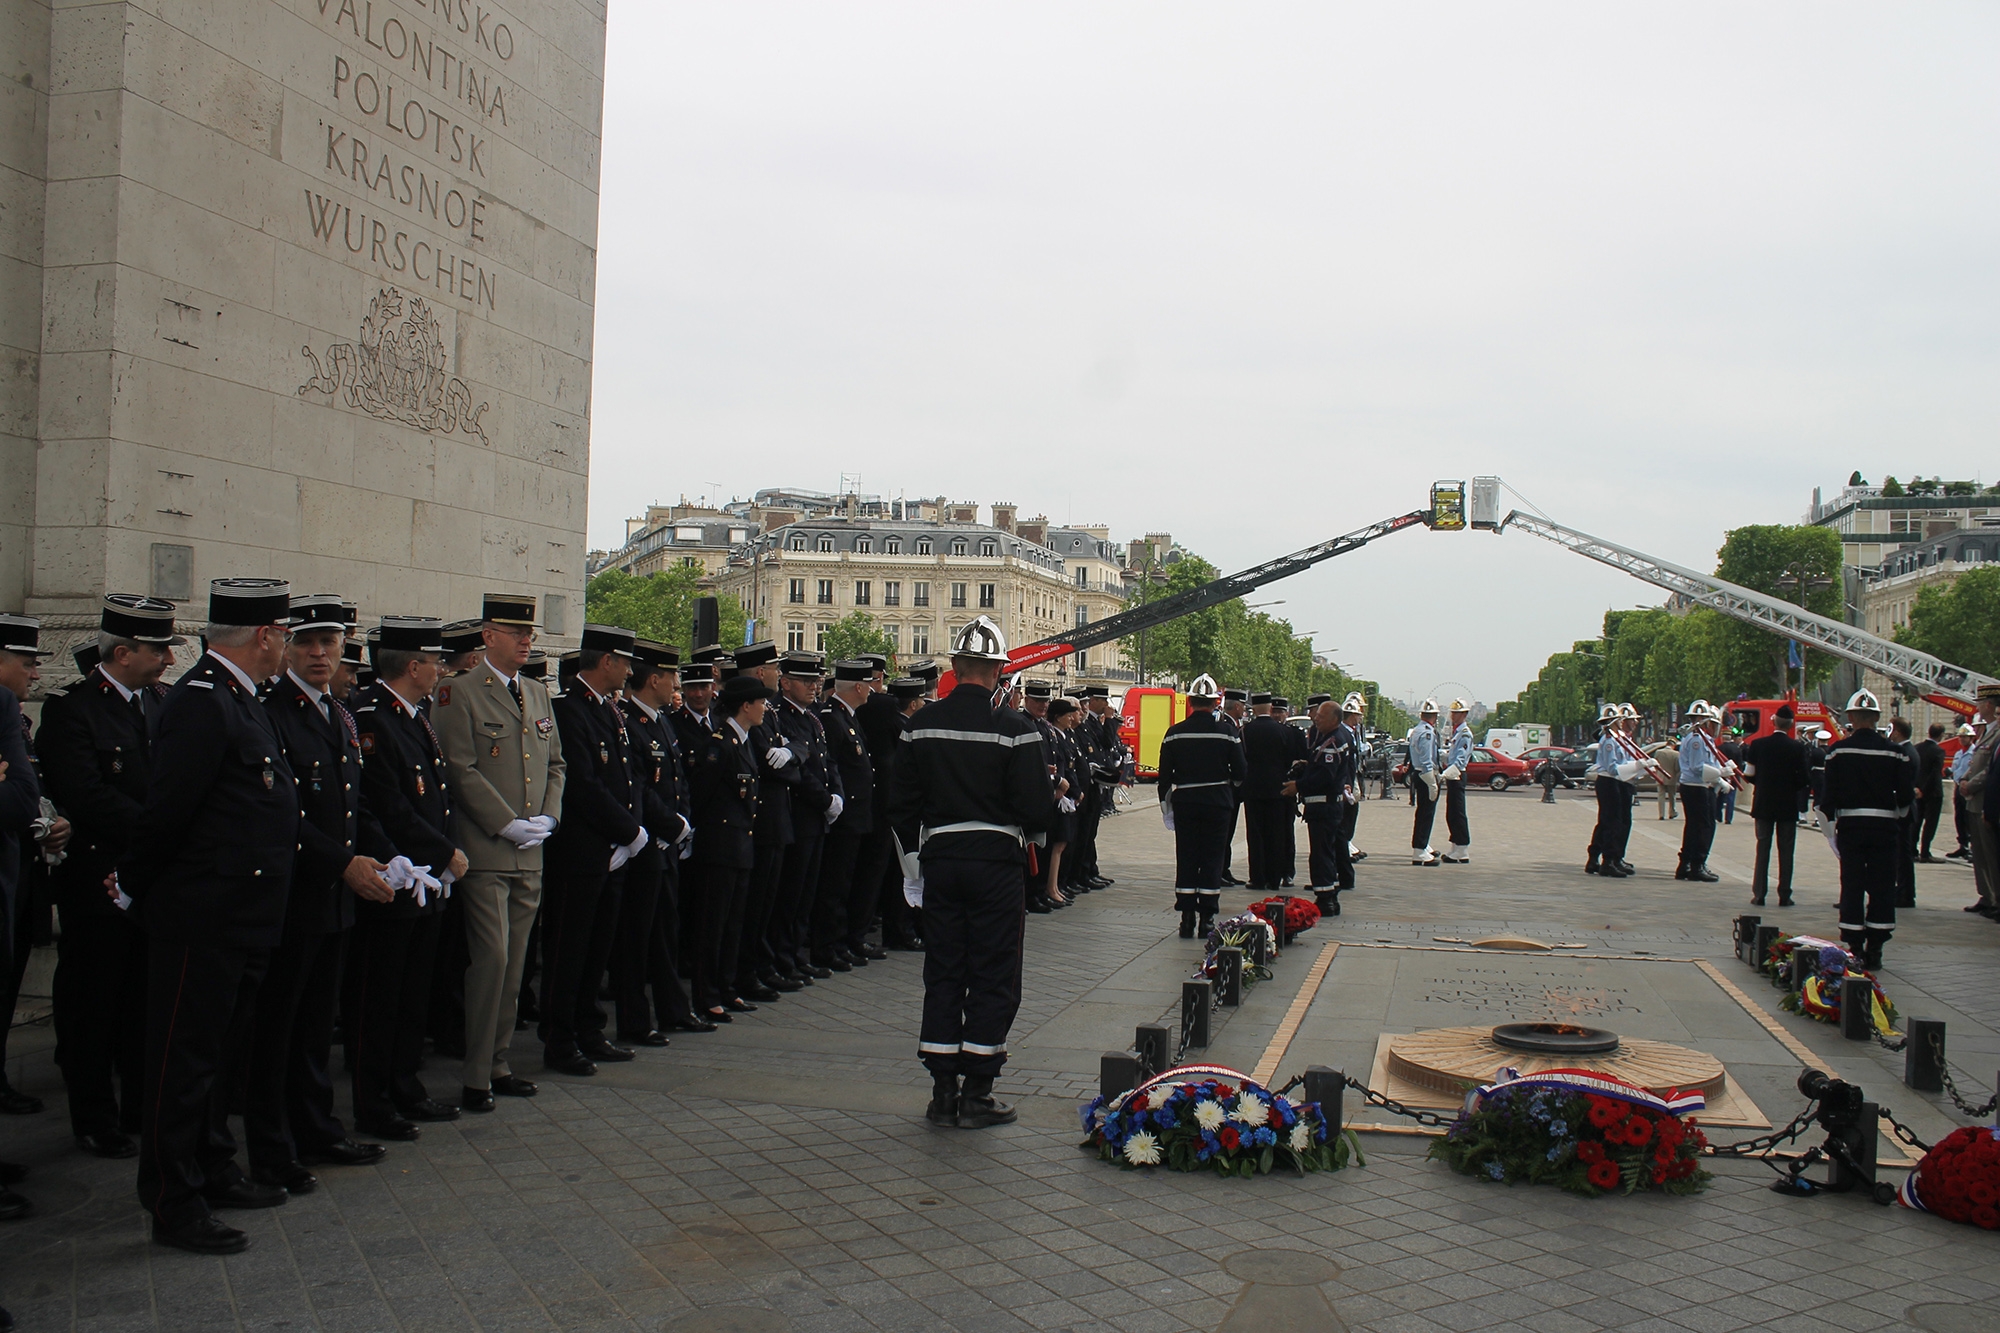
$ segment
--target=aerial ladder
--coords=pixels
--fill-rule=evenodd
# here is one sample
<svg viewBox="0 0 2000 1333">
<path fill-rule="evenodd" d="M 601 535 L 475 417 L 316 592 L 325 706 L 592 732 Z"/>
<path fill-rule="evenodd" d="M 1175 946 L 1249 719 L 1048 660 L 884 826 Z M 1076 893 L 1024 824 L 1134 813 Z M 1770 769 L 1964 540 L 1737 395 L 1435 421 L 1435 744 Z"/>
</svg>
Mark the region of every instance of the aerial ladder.
<svg viewBox="0 0 2000 1333">
<path fill-rule="evenodd" d="M 1431 507 L 1383 520 L 1272 561 L 1118 613 L 1075 630 L 1013 649 L 1006 670 L 1011 675 L 1101 644 L 1115 641 L 1222 603 L 1362 547 L 1382 537 L 1421 525 L 1445 532 L 1470 528 L 1500 534 L 1513 527 L 1622 571 L 1687 600 L 1883 674 L 1925 700 L 1962 714 L 1970 714 L 1977 687 L 1994 679 L 1752 589 L 1655 558 L 1519 509 L 1500 515 L 1500 478 L 1474 477 L 1469 492 L 1463 481 L 1439 481 L 1431 487 Z"/>
</svg>

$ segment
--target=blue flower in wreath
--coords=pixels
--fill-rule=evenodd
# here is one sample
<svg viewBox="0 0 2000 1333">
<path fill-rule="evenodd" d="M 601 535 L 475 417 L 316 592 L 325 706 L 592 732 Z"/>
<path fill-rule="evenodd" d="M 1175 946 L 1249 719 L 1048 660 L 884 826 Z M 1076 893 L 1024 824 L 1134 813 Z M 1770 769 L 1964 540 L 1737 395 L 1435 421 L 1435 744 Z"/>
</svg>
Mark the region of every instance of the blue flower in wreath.
<svg viewBox="0 0 2000 1333">
<path fill-rule="evenodd" d="M 1153 1119 L 1158 1128 L 1170 1129 L 1176 1126 L 1178 1118 L 1176 1113 L 1173 1109 L 1163 1108 L 1154 1112 Z"/>
<path fill-rule="evenodd" d="M 1504 1179 L 1504 1169 L 1501 1163 L 1497 1161 L 1487 1163 L 1486 1172 L 1494 1181 L 1500 1181 Z"/>
<path fill-rule="evenodd" d="M 1093 1129 L 1096 1118 L 1106 1105 L 1106 1099 L 1100 1095 L 1081 1110 L 1082 1127 L 1087 1132 Z"/>
<path fill-rule="evenodd" d="M 1263 1127 L 1255 1131 L 1253 1136 L 1255 1143 L 1259 1146 L 1273 1146 L 1276 1141 L 1276 1134 L 1268 1127 Z"/>
</svg>

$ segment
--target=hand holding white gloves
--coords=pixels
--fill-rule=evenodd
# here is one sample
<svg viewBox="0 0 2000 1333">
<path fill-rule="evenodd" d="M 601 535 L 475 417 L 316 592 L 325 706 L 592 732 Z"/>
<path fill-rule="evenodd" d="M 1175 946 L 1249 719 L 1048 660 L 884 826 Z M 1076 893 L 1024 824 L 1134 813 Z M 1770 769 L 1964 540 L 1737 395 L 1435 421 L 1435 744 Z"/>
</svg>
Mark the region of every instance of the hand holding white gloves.
<svg viewBox="0 0 2000 1333">
<path fill-rule="evenodd" d="M 511 842 L 520 850 L 526 850 L 539 845 L 549 835 L 537 824 L 525 819 L 514 819 L 501 829 L 499 836 Z"/>
<path fill-rule="evenodd" d="M 647 846 L 651 836 L 642 825 L 638 834 L 630 843 L 618 847 L 613 851 L 609 864 L 609 870 L 614 872 L 626 864 Z"/>
<path fill-rule="evenodd" d="M 545 814 L 540 814 L 527 821 L 539 830 L 544 840 L 553 834 L 557 827 L 558 822 L 555 817 Z"/>
<path fill-rule="evenodd" d="M 905 876 L 903 883 L 903 895 L 907 904 L 913 908 L 922 909 L 924 895 L 924 882 L 921 877 L 912 879 Z"/>
<path fill-rule="evenodd" d="M 1057 799 L 1058 810 L 1065 814 L 1074 813 L 1077 809 L 1077 802 L 1072 798 L 1064 796 Z"/>
<path fill-rule="evenodd" d="M 795 756 L 792 750 L 784 746 L 777 746 L 765 751 L 765 759 L 768 765 L 774 770 L 780 770 L 793 760 Z"/>
<path fill-rule="evenodd" d="M 844 798 L 839 794 L 832 794 L 830 798 L 830 803 L 826 813 L 826 822 L 830 826 L 839 819 L 845 807 Z"/>
<path fill-rule="evenodd" d="M 1442 771 L 1441 777 L 1445 781 L 1450 782 L 1459 780 L 1463 775 L 1457 765 L 1453 764 Z"/>
</svg>

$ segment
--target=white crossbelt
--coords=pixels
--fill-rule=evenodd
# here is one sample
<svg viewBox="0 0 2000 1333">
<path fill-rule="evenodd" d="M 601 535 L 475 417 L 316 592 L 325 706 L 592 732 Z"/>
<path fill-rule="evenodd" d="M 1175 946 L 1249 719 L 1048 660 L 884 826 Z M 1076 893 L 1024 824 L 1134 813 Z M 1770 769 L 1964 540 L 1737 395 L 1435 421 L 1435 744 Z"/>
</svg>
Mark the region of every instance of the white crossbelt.
<svg viewBox="0 0 2000 1333">
<path fill-rule="evenodd" d="M 1211 781 L 1196 783 L 1176 783 L 1172 785 L 1174 791 L 1182 791 L 1202 788 L 1217 787 L 1229 785 L 1227 781 Z"/>
<path fill-rule="evenodd" d="M 1025 842 L 1024 831 L 1020 826 L 1006 825 L 981 821 L 963 821 L 942 826 L 932 827 L 926 826 L 922 831 L 923 841 L 940 834 L 976 831 L 984 831 L 1000 833 L 1012 837 L 1018 842 Z"/>
<path fill-rule="evenodd" d="M 1329 799 L 1327 796 L 1323 795 L 1312 795 L 1301 798 L 1302 804 L 1324 803 Z"/>
<path fill-rule="evenodd" d="M 1835 814 L 1834 818 L 1843 818 L 1852 816 L 1891 819 L 1899 819 L 1907 817 L 1908 811 L 1873 808 L 1842 809 Z"/>
</svg>

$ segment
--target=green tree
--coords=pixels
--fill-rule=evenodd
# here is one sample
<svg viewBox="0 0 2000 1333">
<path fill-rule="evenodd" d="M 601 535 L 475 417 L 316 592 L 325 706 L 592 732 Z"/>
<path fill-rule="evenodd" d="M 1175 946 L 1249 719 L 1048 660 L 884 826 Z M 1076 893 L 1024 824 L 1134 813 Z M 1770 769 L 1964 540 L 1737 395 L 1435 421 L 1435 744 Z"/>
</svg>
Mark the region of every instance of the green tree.
<svg viewBox="0 0 2000 1333">
<path fill-rule="evenodd" d="M 829 661 L 850 659 L 861 653 L 880 653 L 894 658 L 894 645 L 867 612 L 856 610 L 830 626 L 826 636 L 826 653 Z"/>
<path fill-rule="evenodd" d="M 704 572 L 696 567 L 676 566 L 638 579 L 614 568 L 596 575 L 586 587 L 585 616 L 590 622 L 628 627 L 641 637 L 691 648 L 701 646 L 692 642 L 695 601 L 710 593 L 699 585 Z M 746 618 L 742 606 L 733 598 L 721 598 L 719 606 L 720 642 L 724 645 L 742 644 Z"/>
<path fill-rule="evenodd" d="M 1933 586 L 1920 589 L 1908 622 L 1896 633 L 1897 640 L 1957 666 L 1988 675 L 2000 675 L 2000 568 L 1981 568 L 1965 573 L 1948 587 Z"/>
<path fill-rule="evenodd" d="M 1975 495 L 1978 491 L 1978 486 L 1976 482 L 1968 480 L 1956 480 L 1944 484 L 1943 493 L 1949 497 L 1967 497 Z"/>
<path fill-rule="evenodd" d="M 1867 485 L 1858 469 L 1852 472 L 1848 484 L 1851 487 L 1859 487 Z"/>
<path fill-rule="evenodd" d="M 1882 489 L 1882 495 L 1886 498 L 1899 498 L 1904 496 L 1906 492 L 1896 477 L 1892 475 L 1886 477 Z"/>
<path fill-rule="evenodd" d="M 1751 525 L 1731 530 L 1718 554 L 1718 577 L 1779 599 L 1803 604 L 1807 609 L 1836 620 L 1843 619 L 1842 545 L 1837 531 L 1816 525 Z M 1758 626 L 1726 618 L 1702 632 L 1713 632 L 1720 673 L 1709 697 L 1732 697 L 1739 692 L 1759 696 L 1787 689 L 1788 639 Z M 1836 659 L 1815 650 L 1805 654 L 1805 673 L 1808 686 L 1828 677 L 1834 668 Z M 1778 583 L 1794 566 L 1829 582 L 1819 589 L 1782 588 Z"/>
</svg>

